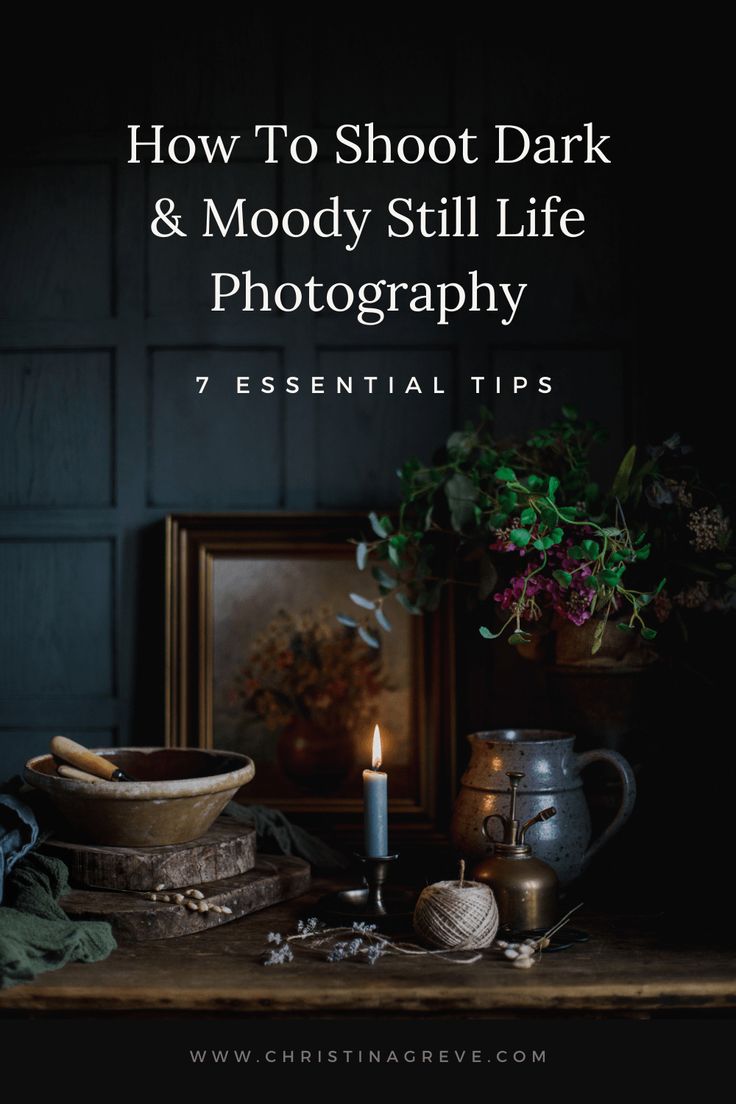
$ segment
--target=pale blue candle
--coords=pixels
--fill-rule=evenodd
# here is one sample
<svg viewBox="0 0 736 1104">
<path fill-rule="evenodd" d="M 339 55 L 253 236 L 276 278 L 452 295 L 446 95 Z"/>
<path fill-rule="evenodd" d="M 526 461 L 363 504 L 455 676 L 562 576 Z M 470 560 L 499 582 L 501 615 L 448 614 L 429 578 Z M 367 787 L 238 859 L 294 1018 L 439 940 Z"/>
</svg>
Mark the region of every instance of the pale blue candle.
<svg viewBox="0 0 736 1104">
<path fill-rule="evenodd" d="M 365 853 L 367 857 L 380 857 L 388 855 L 387 773 L 376 769 L 381 766 L 381 746 L 379 725 L 374 728 L 373 747 L 373 769 L 363 771 L 364 801 L 364 831 Z"/>
</svg>

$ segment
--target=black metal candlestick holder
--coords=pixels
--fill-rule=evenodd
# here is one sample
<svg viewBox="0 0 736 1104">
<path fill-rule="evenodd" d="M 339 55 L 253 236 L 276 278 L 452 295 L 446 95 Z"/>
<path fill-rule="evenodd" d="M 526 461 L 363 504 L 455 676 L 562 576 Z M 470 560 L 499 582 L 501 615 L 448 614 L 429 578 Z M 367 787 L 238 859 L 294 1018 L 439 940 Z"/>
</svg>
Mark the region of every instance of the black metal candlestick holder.
<svg viewBox="0 0 736 1104">
<path fill-rule="evenodd" d="M 383 930 L 410 927 L 417 895 L 407 890 L 391 888 L 386 886 L 390 865 L 398 859 L 398 854 L 382 856 L 356 856 L 363 866 L 364 882 L 361 886 L 332 893 L 324 897 L 318 902 L 317 913 L 320 918 L 333 924 L 351 926 L 356 922 L 374 923 Z"/>
</svg>

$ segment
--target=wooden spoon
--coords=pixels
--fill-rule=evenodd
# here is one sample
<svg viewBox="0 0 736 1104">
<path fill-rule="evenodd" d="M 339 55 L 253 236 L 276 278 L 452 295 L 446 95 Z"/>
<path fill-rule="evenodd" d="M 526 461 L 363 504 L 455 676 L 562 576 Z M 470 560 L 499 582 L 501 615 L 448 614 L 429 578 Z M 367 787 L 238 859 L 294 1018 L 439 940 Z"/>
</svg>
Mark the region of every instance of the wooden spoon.
<svg viewBox="0 0 736 1104">
<path fill-rule="evenodd" d="M 78 769 L 108 781 L 135 781 L 113 762 L 96 754 L 79 744 L 63 736 L 54 736 L 51 741 L 50 747 L 53 754 Z"/>
</svg>

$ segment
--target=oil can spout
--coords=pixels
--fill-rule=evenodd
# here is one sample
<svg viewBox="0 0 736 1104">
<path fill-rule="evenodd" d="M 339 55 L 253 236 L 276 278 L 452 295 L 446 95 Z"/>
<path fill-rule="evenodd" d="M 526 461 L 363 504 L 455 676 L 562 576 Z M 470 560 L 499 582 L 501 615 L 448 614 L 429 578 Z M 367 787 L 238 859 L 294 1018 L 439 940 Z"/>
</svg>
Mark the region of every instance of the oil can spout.
<svg viewBox="0 0 736 1104">
<path fill-rule="evenodd" d="M 520 844 L 524 844 L 526 832 L 536 824 L 547 820 L 556 815 L 556 807 L 549 807 L 542 810 L 524 824 L 520 829 L 518 833 L 518 839 Z"/>
</svg>

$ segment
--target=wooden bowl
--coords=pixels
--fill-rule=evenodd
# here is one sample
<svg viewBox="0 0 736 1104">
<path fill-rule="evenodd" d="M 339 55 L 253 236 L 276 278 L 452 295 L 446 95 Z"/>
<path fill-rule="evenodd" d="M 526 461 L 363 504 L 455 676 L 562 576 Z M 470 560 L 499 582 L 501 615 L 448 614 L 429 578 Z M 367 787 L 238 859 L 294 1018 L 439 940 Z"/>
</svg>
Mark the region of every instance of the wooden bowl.
<svg viewBox="0 0 736 1104">
<path fill-rule="evenodd" d="M 247 756 L 229 751 L 163 748 L 95 749 L 97 754 L 110 759 L 137 781 L 90 783 L 62 777 L 56 773 L 57 761 L 51 753 L 35 757 L 27 762 L 23 776 L 29 784 L 44 791 L 71 826 L 90 842 L 102 845 L 126 847 L 153 847 L 188 842 L 204 834 L 239 788 L 251 781 L 255 772 L 253 761 Z"/>
</svg>

